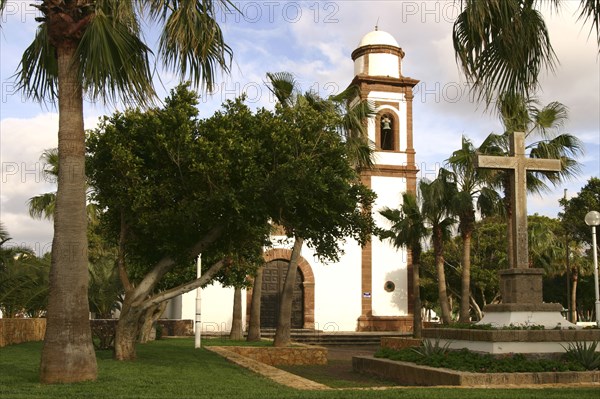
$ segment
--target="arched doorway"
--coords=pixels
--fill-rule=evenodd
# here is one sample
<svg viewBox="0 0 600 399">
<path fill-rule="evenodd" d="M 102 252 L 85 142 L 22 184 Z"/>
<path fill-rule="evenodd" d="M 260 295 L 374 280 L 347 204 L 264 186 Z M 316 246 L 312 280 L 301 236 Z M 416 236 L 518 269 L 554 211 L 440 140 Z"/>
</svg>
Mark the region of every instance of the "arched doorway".
<svg viewBox="0 0 600 399">
<path fill-rule="evenodd" d="M 268 262 L 263 269 L 261 301 L 261 328 L 276 328 L 277 326 L 280 302 L 289 262 L 287 260 L 279 259 Z M 304 292 L 303 283 L 304 279 L 302 271 L 298 268 L 294 285 L 294 291 L 292 303 L 292 309 L 291 328 L 304 328 Z"/>
</svg>

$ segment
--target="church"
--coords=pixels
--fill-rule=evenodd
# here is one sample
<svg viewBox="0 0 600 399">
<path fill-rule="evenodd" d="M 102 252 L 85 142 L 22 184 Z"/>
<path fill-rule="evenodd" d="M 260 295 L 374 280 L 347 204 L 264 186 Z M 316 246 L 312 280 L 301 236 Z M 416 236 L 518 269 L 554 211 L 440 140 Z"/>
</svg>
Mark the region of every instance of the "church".
<svg viewBox="0 0 600 399">
<path fill-rule="evenodd" d="M 337 263 L 321 264 L 308 247 L 304 245 L 299 263 L 293 301 L 292 328 L 329 332 L 344 331 L 411 331 L 413 318 L 412 277 L 411 259 L 406 249 L 397 249 L 388 241 L 382 241 L 374 236 L 363 248 L 351 239 L 344 245 L 344 253 Z M 351 56 L 354 63 L 354 77 L 350 84 L 358 87 L 360 99 L 370 99 L 375 107 L 375 116 L 368 120 L 368 137 L 375 147 L 374 168 L 361 174 L 362 181 L 378 195 L 373 208 L 375 220 L 380 227 L 388 227 L 388 222 L 377 212 L 385 207 L 398 208 L 402 193 L 407 191 L 416 192 L 417 171 L 413 143 L 412 103 L 414 87 L 419 81 L 402 75 L 402 61 L 405 54 L 393 36 L 376 28 L 362 38 Z M 276 328 L 280 293 L 282 289 L 293 243 L 284 236 L 273 236 L 274 247 L 266 249 L 261 299 L 261 328 Z M 208 333 L 226 333 L 231 327 L 234 289 L 224 288 L 217 281 L 202 290 L 201 331 Z M 171 301 L 164 317 L 195 320 L 196 291 L 192 291 Z M 243 324 L 248 325 L 252 290 L 248 289 L 242 294 Z"/>
</svg>

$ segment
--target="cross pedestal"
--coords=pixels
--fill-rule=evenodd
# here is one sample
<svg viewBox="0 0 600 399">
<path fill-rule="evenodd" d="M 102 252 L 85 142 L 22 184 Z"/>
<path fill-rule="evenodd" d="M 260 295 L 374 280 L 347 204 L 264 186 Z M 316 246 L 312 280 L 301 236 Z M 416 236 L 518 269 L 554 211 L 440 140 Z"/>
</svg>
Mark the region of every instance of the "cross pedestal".
<svg viewBox="0 0 600 399">
<path fill-rule="evenodd" d="M 562 305 L 543 303 L 542 288 L 543 269 L 529 267 L 527 223 L 527 208 L 526 175 L 527 171 L 553 171 L 557 172 L 561 170 L 561 161 L 554 159 L 537 159 L 527 157 L 525 153 L 524 133 L 516 132 L 510 135 L 510 153 L 508 157 L 479 155 L 476 160 L 479 168 L 499 169 L 510 170 L 510 185 L 512 212 L 511 226 L 512 236 L 512 253 L 509 252 L 510 268 L 500 271 L 500 289 L 502 297 L 502 304 L 485 305 L 484 310 L 484 317 L 478 324 L 491 324 L 499 327 L 513 325 L 525 326 L 530 325 L 542 325 L 547 328 L 568 328 L 576 326 L 561 316 Z"/>
</svg>

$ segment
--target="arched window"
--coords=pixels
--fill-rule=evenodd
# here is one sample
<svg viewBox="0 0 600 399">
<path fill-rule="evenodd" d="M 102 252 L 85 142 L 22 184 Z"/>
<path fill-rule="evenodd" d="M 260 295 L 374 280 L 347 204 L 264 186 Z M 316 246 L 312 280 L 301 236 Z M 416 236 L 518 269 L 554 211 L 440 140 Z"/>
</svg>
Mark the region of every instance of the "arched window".
<svg viewBox="0 0 600 399">
<path fill-rule="evenodd" d="M 394 121 L 392 116 L 388 114 L 383 114 L 380 120 L 380 148 L 383 150 L 394 150 Z"/>
</svg>

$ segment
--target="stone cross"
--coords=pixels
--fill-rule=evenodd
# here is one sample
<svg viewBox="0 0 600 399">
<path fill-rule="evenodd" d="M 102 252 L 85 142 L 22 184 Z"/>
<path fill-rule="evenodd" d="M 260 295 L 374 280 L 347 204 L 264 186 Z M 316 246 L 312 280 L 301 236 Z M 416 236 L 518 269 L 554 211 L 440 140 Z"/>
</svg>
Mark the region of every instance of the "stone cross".
<svg viewBox="0 0 600 399">
<path fill-rule="evenodd" d="M 528 249 L 527 220 L 527 206 L 526 175 L 527 171 L 552 171 L 557 172 L 561 170 L 561 161 L 557 159 L 537 159 L 527 157 L 525 153 L 525 147 L 524 140 L 526 135 L 522 132 L 515 132 L 509 136 L 510 144 L 510 152 L 508 157 L 500 156 L 491 156 L 477 155 L 477 163 L 479 168 L 498 169 L 510 170 L 510 187 L 512 194 L 510 199 L 512 207 L 512 227 L 513 251 L 512 258 L 515 264 L 511 267 L 520 268 L 529 268 Z"/>
</svg>

